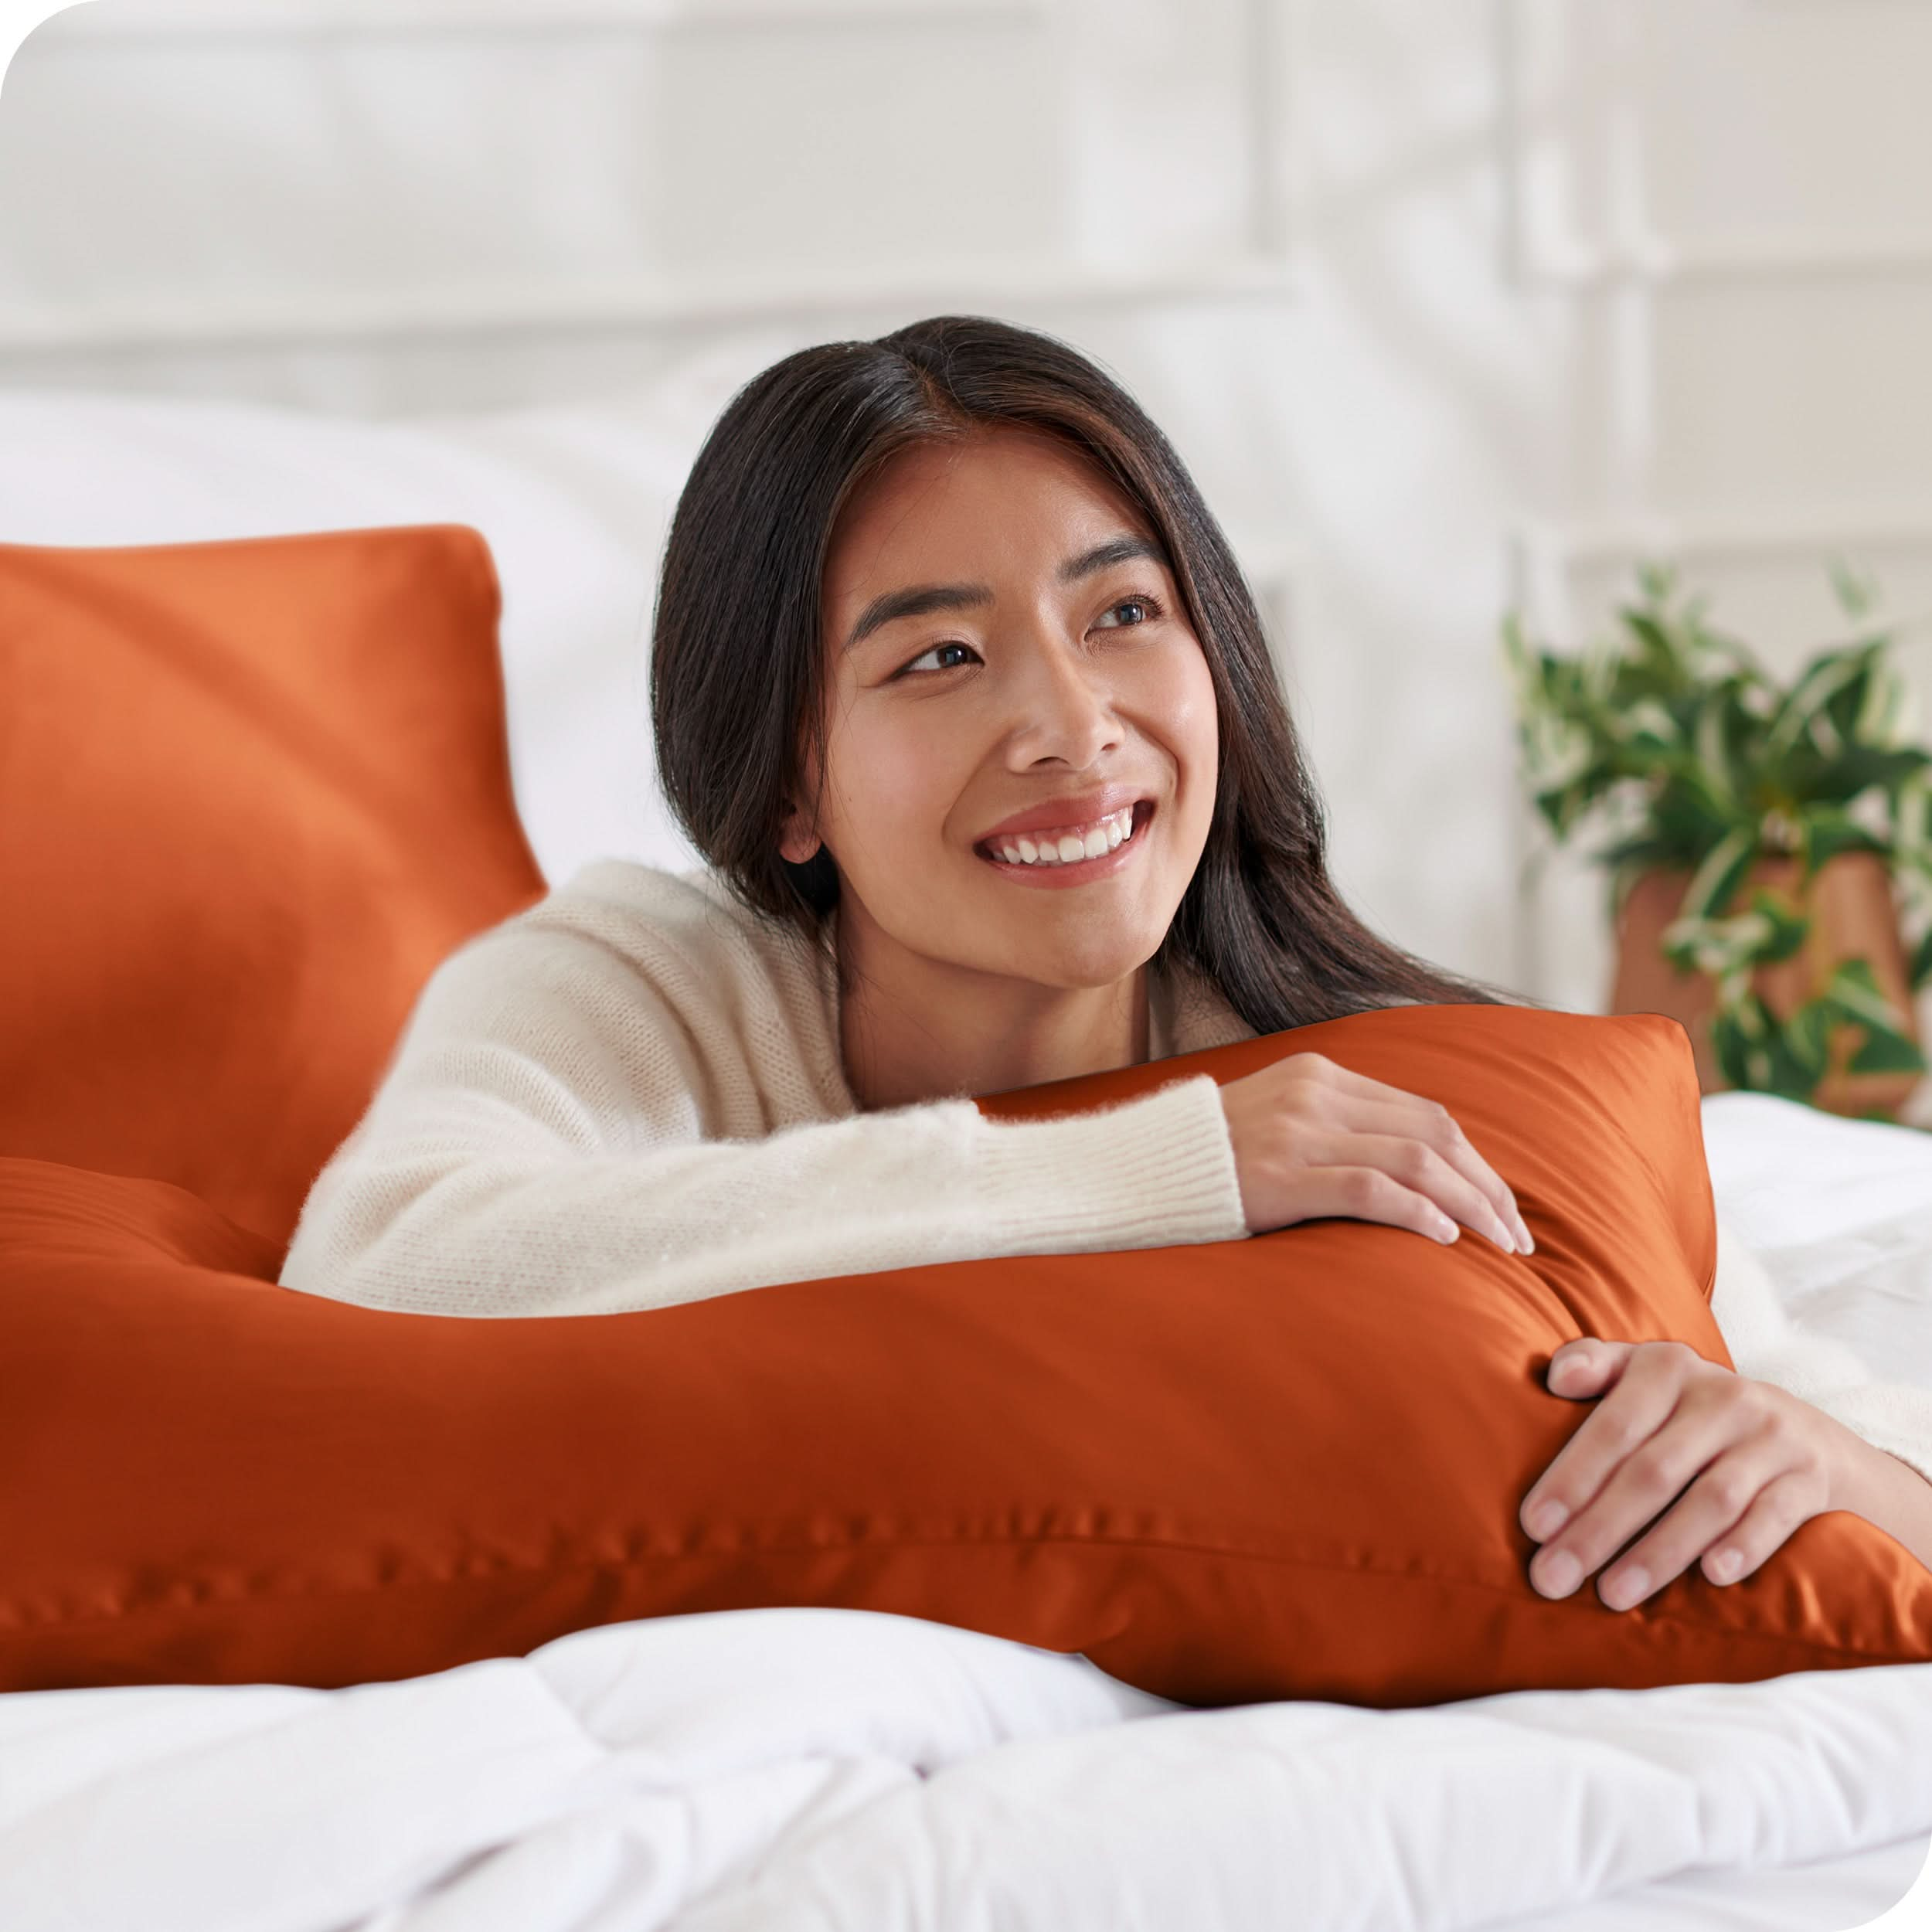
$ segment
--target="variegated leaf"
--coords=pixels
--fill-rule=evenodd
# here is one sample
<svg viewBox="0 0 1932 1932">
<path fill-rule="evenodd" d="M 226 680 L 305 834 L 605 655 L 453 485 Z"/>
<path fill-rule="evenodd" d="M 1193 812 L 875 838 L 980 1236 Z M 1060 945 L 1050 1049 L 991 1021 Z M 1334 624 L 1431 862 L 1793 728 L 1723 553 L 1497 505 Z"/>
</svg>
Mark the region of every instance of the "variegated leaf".
<svg viewBox="0 0 1932 1932">
<path fill-rule="evenodd" d="M 1845 651 L 1827 651 L 1815 656 L 1784 699 L 1767 734 L 1765 748 L 1767 757 L 1775 757 L 1787 751 L 1808 729 L 1831 696 L 1862 672 L 1866 653 L 1865 647 Z"/>
<path fill-rule="evenodd" d="M 1861 957 L 1840 962 L 1825 992 L 1846 1018 L 1866 1027 L 1883 1031 L 1896 1031 L 1901 1019 L 1877 983 L 1870 961 Z"/>
<path fill-rule="evenodd" d="M 1683 917 L 1706 918 L 1727 904 L 1756 857 L 1757 840 L 1755 827 L 1739 826 L 1727 834 L 1713 846 L 1696 869 L 1687 888 L 1680 910 Z"/>
<path fill-rule="evenodd" d="M 1896 1029 L 1872 1028 L 1847 1063 L 1846 1071 L 1856 1074 L 1881 1074 L 1917 1073 L 1926 1070 L 1927 1063 L 1923 1053 L 1910 1038 Z"/>
</svg>

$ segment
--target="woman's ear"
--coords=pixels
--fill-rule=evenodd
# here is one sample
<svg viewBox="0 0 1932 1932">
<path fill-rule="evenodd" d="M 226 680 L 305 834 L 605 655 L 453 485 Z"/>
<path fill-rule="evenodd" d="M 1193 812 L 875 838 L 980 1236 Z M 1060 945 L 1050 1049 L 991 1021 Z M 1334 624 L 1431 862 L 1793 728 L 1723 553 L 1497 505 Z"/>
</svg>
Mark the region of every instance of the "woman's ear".
<svg viewBox="0 0 1932 1932">
<path fill-rule="evenodd" d="M 778 848 L 781 856 L 791 863 L 801 865 L 808 862 L 818 851 L 821 841 L 807 823 L 796 802 L 787 804 L 781 824 Z"/>
</svg>

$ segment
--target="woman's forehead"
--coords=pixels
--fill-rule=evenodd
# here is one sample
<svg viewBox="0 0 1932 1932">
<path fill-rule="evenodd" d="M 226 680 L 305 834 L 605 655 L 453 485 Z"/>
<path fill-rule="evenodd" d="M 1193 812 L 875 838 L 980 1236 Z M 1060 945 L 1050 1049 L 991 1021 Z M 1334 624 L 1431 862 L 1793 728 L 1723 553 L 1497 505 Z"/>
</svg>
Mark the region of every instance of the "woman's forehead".
<svg viewBox="0 0 1932 1932">
<path fill-rule="evenodd" d="M 1151 536 L 1134 505 L 1084 455 L 1060 437 L 1019 426 L 1002 425 L 914 446 L 890 459 L 859 492 L 839 519 L 828 558 L 826 589 L 835 597 L 858 597 L 884 587 L 910 570 L 981 567 L 1004 550 L 1046 551 L 1080 537 L 1090 539 L 1125 530 Z"/>
</svg>

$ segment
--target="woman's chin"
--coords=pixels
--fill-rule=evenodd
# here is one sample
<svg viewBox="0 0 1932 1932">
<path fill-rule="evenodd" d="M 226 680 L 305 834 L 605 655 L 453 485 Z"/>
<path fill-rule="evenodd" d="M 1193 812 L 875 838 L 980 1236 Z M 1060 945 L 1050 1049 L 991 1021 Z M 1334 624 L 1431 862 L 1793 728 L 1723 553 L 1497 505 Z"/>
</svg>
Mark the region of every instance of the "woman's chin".
<svg viewBox="0 0 1932 1932">
<path fill-rule="evenodd" d="M 1080 944 L 1054 946 L 1041 943 L 1044 936 L 1036 934 L 1019 937 L 1012 952 L 1013 977 L 1069 991 L 1094 990 L 1116 985 L 1142 966 L 1158 947 L 1162 934 L 1157 930 L 1141 941 L 1121 935 L 1104 945 Z"/>
</svg>

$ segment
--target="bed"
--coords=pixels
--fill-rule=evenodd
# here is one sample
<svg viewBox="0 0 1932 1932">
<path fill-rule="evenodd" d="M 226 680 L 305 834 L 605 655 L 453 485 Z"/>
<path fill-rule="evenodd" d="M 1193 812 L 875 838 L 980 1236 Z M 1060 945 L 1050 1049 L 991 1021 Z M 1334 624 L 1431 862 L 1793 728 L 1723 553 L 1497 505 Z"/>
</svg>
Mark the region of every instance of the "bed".
<svg viewBox="0 0 1932 1932">
<path fill-rule="evenodd" d="M 0 1696 L 0 1923 L 11 1932 L 497 1932 L 893 1931 L 896 1927 L 1520 1927 L 1574 1932 L 1682 1926 L 1849 1928 L 1893 1906 L 1923 1870 L 1932 1840 L 1932 1665 L 1894 1666 L 1640 1692 L 1532 1692 L 1387 1713 L 1312 1702 L 1189 1710 L 1117 1682 L 1087 1661 L 936 1624 L 860 1612 L 794 1608 L 605 1624 L 516 1657 L 345 1689 L 171 1685 Z M 0 396 L 0 532 L 15 542 L 142 543 L 433 518 L 475 522 L 502 565 L 512 754 L 519 804 L 549 878 L 601 852 L 685 862 L 649 786 L 639 655 L 654 550 L 695 439 L 742 369 L 700 360 L 659 393 L 608 408 L 375 427 L 246 408 Z M 1702 1103 L 1717 1210 L 1766 1264 L 1792 1326 L 1896 1408 L 1932 1414 L 1932 1134 L 1831 1117 L 1763 1095 L 1721 1094 Z"/>
</svg>

